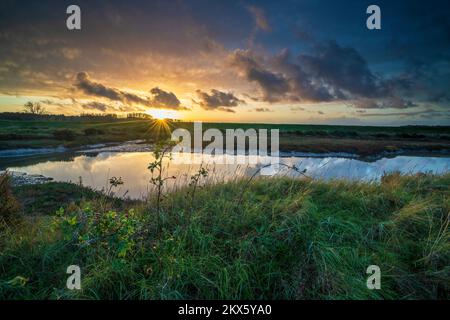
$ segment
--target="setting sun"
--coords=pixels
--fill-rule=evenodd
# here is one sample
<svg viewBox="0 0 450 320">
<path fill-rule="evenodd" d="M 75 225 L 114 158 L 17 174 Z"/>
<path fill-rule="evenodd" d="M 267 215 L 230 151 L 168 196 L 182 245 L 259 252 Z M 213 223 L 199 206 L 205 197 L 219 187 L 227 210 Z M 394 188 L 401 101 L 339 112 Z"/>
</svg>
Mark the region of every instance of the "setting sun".
<svg viewBox="0 0 450 320">
<path fill-rule="evenodd" d="M 178 117 L 179 117 L 177 112 L 172 110 L 157 109 L 153 109 L 146 112 L 156 119 L 178 119 Z"/>
</svg>

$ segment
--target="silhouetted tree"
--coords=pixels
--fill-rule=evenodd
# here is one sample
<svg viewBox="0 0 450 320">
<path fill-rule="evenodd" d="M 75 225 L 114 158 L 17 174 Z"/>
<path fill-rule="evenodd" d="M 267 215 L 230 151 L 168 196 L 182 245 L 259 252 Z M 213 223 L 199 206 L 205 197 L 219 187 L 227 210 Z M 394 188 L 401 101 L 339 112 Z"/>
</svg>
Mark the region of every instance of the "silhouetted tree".
<svg viewBox="0 0 450 320">
<path fill-rule="evenodd" d="M 24 106 L 24 111 L 25 113 L 29 113 L 35 115 L 41 115 L 45 113 L 46 111 L 44 107 L 42 107 L 39 103 L 27 102 Z"/>
</svg>

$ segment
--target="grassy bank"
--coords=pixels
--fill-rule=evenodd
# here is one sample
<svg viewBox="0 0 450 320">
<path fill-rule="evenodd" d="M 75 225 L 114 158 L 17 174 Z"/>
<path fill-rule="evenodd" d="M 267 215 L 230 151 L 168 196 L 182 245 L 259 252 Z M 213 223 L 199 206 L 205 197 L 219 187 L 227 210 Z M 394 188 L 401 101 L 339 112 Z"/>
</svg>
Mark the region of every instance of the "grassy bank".
<svg viewBox="0 0 450 320">
<path fill-rule="evenodd" d="M 155 199 L 149 199 L 148 203 L 117 205 L 100 196 L 91 198 L 89 190 L 79 189 L 81 196 L 60 203 L 63 209 L 34 215 L 31 211 L 14 223 L 2 224 L 0 243 L 0 299 L 75 298 L 102 299 L 343 299 L 449 299 L 450 282 L 449 199 L 450 175 L 437 176 L 427 175 L 404 177 L 394 174 L 383 178 L 381 185 L 338 181 L 325 183 L 288 179 L 257 179 L 250 183 L 236 182 L 180 191 L 166 196 L 161 203 L 161 226 L 157 225 Z M 73 264 L 80 265 L 82 273 L 82 291 L 65 290 L 67 267 Z M 381 290 L 368 290 L 366 286 L 366 267 L 377 264 L 381 269 Z M 8 196 L 23 197 L 24 191 L 22 186 Z M 52 188 L 50 183 L 35 188 Z"/>
<path fill-rule="evenodd" d="M 216 128 L 220 130 L 231 129 L 280 129 L 280 149 L 284 151 L 312 152 L 316 153 L 337 152 L 353 153 L 366 156 L 378 154 L 382 152 L 415 151 L 450 151 L 450 127 L 431 127 L 421 126 L 387 127 L 340 126 L 324 125 L 246 124 L 238 123 L 203 123 L 203 129 Z M 185 128 L 192 131 L 193 126 L 191 122 L 168 122 L 164 125 L 148 120 L 130 119 L 119 119 L 112 121 L 101 120 L 83 121 L 74 119 L 70 121 L 54 120 L 45 121 L 35 120 L 0 120 L 0 150 L 4 149 L 54 147 L 62 145 L 70 148 L 93 144 L 109 142 L 122 142 L 132 140 L 142 139 L 154 142 L 169 131 L 178 128 Z"/>
<path fill-rule="evenodd" d="M 64 146 L 70 148 L 93 144 L 112 142 L 121 142 L 133 140 L 144 139 L 152 140 L 153 135 L 149 134 L 150 130 L 150 122 L 145 120 L 87 121 L 51 121 L 29 120 L 0 120 L 0 149 L 35 148 Z"/>
</svg>

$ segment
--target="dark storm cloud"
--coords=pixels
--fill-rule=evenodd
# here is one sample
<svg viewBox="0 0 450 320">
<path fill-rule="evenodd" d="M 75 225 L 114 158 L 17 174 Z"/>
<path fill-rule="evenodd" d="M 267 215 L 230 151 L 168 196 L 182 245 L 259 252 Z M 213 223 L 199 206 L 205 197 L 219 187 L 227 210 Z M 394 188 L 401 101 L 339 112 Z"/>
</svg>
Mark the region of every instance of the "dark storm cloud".
<svg viewBox="0 0 450 320">
<path fill-rule="evenodd" d="M 282 74 L 276 73 L 269 70 L 262 66 L 255 58 L 249 50 L 236 50 L 231 54 L 232 64 L 234 65 L 242 72 L 243 72 L 248 80 L 257 83 L 260 87 L 263 93 L 263 100 L 273 102 L 281 100 L 289 91 L 289 84 Z"/>
<path fill-rule="evenodd" d="M 394 81 L 388 83 L 391 90 L 402 93 L 406 96 L 413 97 L 420 101 L 436 103 L 437 104 L 449 104 L 450 100 L 450 95 L 448 90 L 450 79 L 450 56 L 449 58 L 430 61 L 426 61 L 418 59 L 407 60 L 405 69 L 398 75 L 394 77 Z"/>
<path fill-rule="evenodd" d="M 417 94 L 417 84 L 407 77 L 403 76 L 398 76 L 385 79 L 371 71 L 365 59 L 354 48 L 342 46 L 334 42 L 328 42 L 317 47 L 313 53 L 307 54 L 302 54 L 295 58 L 292 57 L 288 49 L 283 49 L 278 55 L 261 57 L 248 50 L 236 50 L 230 55 L 232 63 L 249 81 L 258 84 L 262 94 L 260 100 L 271 102 L 312 102 L 317 103 L 335 101 L 348 102 L 358 108 L 376 109 L 387 108 L 396 108 L 400 109 L 416 107 L 416 103 L 410 99 Z"/>
<path fill-rule="evenodd" d="M 223 92 L 212 88 L 210 95 L 209 93 L 198 90 L 196 92 L 199 99 L 200 100 L 195 102 L 200 105 L 203 109 L 210 110 L 217 110 L 231 112 L 235 112 L 231 108 L 247 102 L 238 98 L 231 92 Z"/>
<path fill-rule="evenodd" d="M 116 89 L 107 87 L 99 83 L 91 81 L 89 75 L 85 72 L 79 72 L 76 76 L 76 81 L 74 85 L 77 88 L 82 91 L 86 94 L 100 97 L 104 97 L 112 100 L 119 101 L 123 101 L 124 99 L 120 91 Z"/>
<path fill-rule="evenodd" d="M 115 101 L 119 101 L 126 104 L 140 104 L 146 106 L 150 106 L 148 99 L 144 99 L 134 94 L 125 92 L 114 88 L 108 87 L 100 83 L 91 80 L 89 76 L 86 72 L 79 72 L 76 77 L 75 87 L 80 90 L 87 95 L 95 96 L 109 99 Z"/>
<path fill-rule="evenodd" d="M 321 46 L 315 56 L 311 55 L 303 54 L 298 57 L 299 65 L 316 81 L 325 83 L 330 86 L 341 92 L 348 92 L 349 94 L 367 97 L 385 95 L 384 89 L 375 75 L 370 71 L 366 61 L 354 48 L 340 46 L 333 41 Z"/>
<path fill-rule="evenodd" d="M 289 50 L 283 49 L 274 59 L 274 67 L 281 71 L 289 83 L 290 89 L 288 98 L 292 101 L 324 102 L 343 98 L 342 94 L 337 90 L 331 87 L 327 87 L 324 85 L 325 81 L 319 81 L 305 71 L 300 64 L 291 61 Z"/>
<path fill-rule="evenodd" d="M 151 100 L 151 106 L 155 108 L 165 108 L 170 109 L 187 110 L 188 108 L 181 106 L 181 103 L 174 93 L 170 92 L 167 92 L 157 87 L 154 88 L 150 90 L 150 92 L 153 96 Z"/>
<path fill-rule="evenodd" d="M 135 94 L 127 92 L 114 88 L 108 87 L 98 82 L 91 80 L 89 75 L 85 72 L 79 72 L 76 77 L 76 81 L 74 85 L 77 89 L 88 95 L 120 102 L 125 105 L 140 105 L 153 108 L 162 108 L 180 110 L 187 110 L 187 108 L 181 105 L 179 100 L 173 92 L 167 92 L 156 87 L 150 90 L 152 97 L 141 97 Z M 103 106 L 99 104 L 99 105 L 94 104 L 85 106 L 83 107 L 88 107 L 102 111 Z M 136 109 L 122 107 L 127 110 L 122 110 L 120 111 L 133 110 Z"/>
<path fill-rule="evenodd" d="M 285 101 L 304 102 L 323 102 L 343 98 L 343 94 L 338 89 L 331 86 L 325 86 L 323 81 L 315 75 L 306 73 L 300 65 L 291 61 L 288 50 L 284 50 L 278 55 L 272 58 L 272 63 L 266 63 L 254 55 L 249 51 L 237 50 L 232 53 L 231 58 L 232 64 L 250 81 L 258 84 L 262 92 L 261 100 L 269 102 L 281 102 Z"/>
</svg>

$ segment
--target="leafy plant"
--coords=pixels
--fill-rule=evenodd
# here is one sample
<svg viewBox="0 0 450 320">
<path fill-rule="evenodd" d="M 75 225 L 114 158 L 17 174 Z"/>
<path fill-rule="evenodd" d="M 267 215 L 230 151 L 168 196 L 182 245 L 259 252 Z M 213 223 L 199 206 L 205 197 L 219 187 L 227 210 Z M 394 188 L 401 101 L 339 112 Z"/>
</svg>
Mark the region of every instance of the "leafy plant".
<svg viewBox="0 0 450 320">
<path fill-rule="evenodd" d="M 107 196 L 111 197 L 114 195 L 112 190 L 114 189 L 112 188 L 116 188 L 119 186 L 124 184 L 124 182 L 121 177 L 113 177 L 109 179 L 109 182 L 110 186 L 107 193 L 106 192 Z"/>
<path fill-rule="evenodd" d="M 199 169 L 197 173 L 192 176 L 191 175 L 189 186 L 192 187 L 191 196 L 191 209 L 195 201 L 195 196 L 198 185 L 201 178 L 205 178 L 208 176 L 209 172 L 206 168 L 203 167 L 203 164 L 201 164 Z"/>
<path fill-rule="evenodd" d="M 135 247 L 137 238 L 143 234 L 143 224 L 140 218 L 133 209 L 123 212 L 112 210 L 105 212 L 99 212 L 93 209 L 90 204 L 86 204 L 79 212 L 68 213 L 62 207 L 57 211 L 54 223 L 54 228 L 60 230 L 67 240 L 82 248 L 90 247 L 89 251 L 96 247 L 100 249 L 104 249 L 108 252 L 114 252 L 120 258 L 125 258 Z"/>
<path fill-rule="evenodd" d="M 156 187 L 156 203 L 157 225 L 158 231 L 162 230 L 161 229 L 161 200 L 163 188 L 166 181 L 172 179 L 176 179 L 176 176 L 164 177 L 163 174 L 163 163 L 164 159 L 171 159 L 171 155 L 170 151 L 175 144 L 175 141 L 165 140 L 157 143 L 154 148 L 153 152 L 154 154 L 155 160 L 149 164 L 148 168 L 151 172 L 152 176 L 149 182 Z"/>
</svg>

